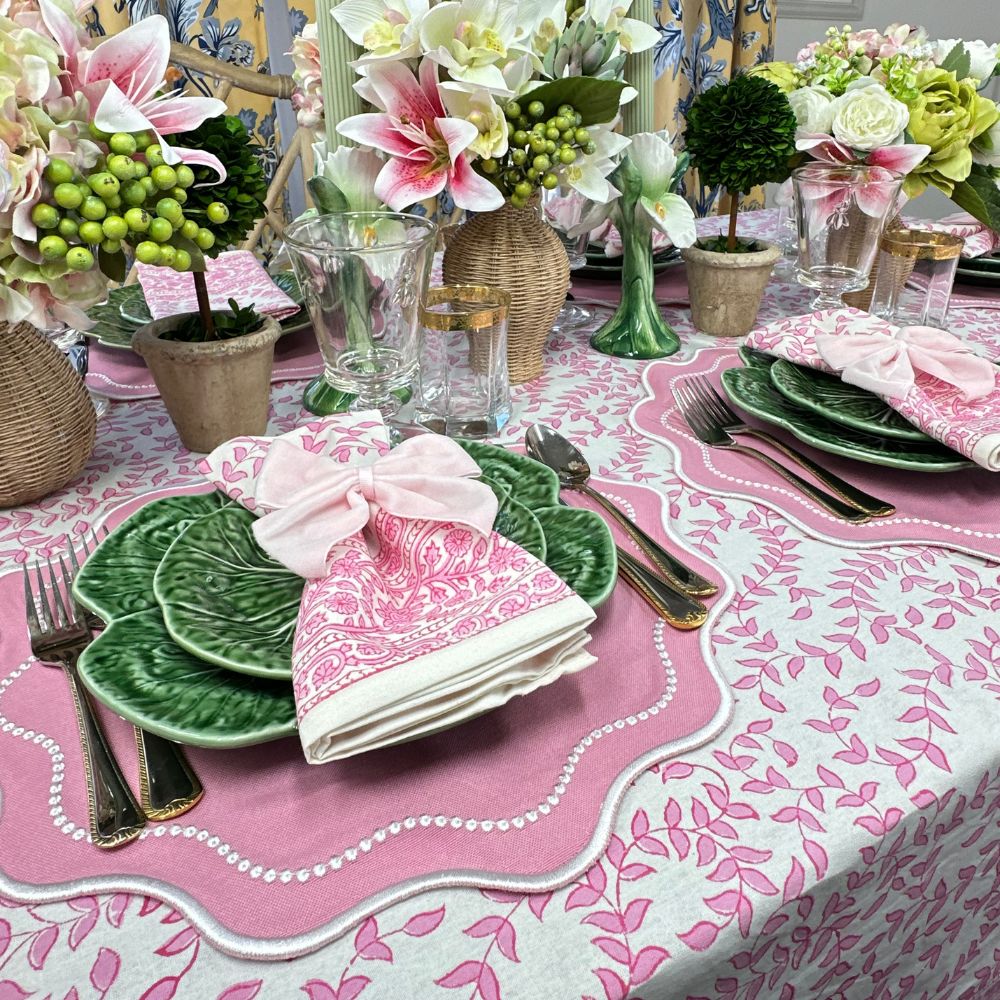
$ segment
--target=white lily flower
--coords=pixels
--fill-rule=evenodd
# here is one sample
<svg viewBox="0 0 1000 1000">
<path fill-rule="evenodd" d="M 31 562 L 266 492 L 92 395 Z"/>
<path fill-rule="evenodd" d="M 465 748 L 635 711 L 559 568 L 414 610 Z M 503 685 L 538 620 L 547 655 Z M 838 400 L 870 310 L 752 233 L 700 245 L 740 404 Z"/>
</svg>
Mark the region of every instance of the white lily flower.
<svg viewBox="0 0 1000 1000">
<path fill-rule="evenodd" d="M 439 86 L 445 106 L 452 117 L 469 121 L 479 130 L 479 136 L 467 147 L 469 151 L 483 158 L 499 157 L 504 155 L 508 148 L 508 125 L 505 114 L 490 92 L 482 89 L 471 92 L 453 83 L 445 82 Z"/>
<path fill-rule="evenodd" d="M 595 153 L 588 155 L 580 154 L 572 164 L 561 166 L 557 171 L 562 188 L 568 187 L 578 192 L 590 201 L 599 204 L 605 204 L 617 197 L 618 192 L 607 179 L 617 165 L 619 155 L 630 143 L 629 138 L 604 127 L 589 127 L 590 136 L 596 147 Z"/>
<path fill-rule="evenodd" d="M 553 4 L 552 0 L 521 0 L 515 38 L 531 50 L 536 57 L 543 56 L 551 44 L 563 33 L 567 25 L 566 5 L 562 3 Z"/>
<path fill-rule="evenodd" d="M 365 49 L 365 53 L 353 66 L 363 66 L 370 62 L 392 59 L 403 59 L 417 56 L 420 50 L 419 37 L 420 25 L 428 10 L 428 0 L 344 0 L 330 11 L 340 27 L 351 40 Z"/>
<path fill-rule="evenodd" d="M 677 159 L 669 140 L 663 133 L 642 133 L 631 137 L 630 156 L 642 179 L 640 206 L 649 216 L 654 226 L 668 236 L 676 247 L 690 247 L 696 241 L 695 215 L 685 198 L 670 191 L 673 176 L 677 167 Z"/>
<path fill-rule="evenodd" d="M 480 88 L 504 95 L 511 93 L 502 71 L 503 67 L 524 53 L 515 43 L 518 21 L 518 0 L 446 0 L 434 5 L 423 19 L 420 30 L 420 42 L 426 56 L 443 67 L 454 81 L 474 90 Z"/>
<path fill-rule="evenodd" d="M 586 0 L 581 17 L 590 19 L 605 32 L 619 32 L 619 43 L 624 50 L 631 53 L 642 52 L 655 46 L 661 36 L 654 25 L 626 16 L 632 0 Z"/>
<path fill-rule="evenodd" d="M 373 149 L 343 146 L 330 153 L 324 139 L 313 144 L 317 176 L 325 177 L 338 189 L 347 201 L 347 211 L 357 212 L 380 211 L 385 210 L 385 205 L 374 193 L 375 180 L 385 164 Z"/>
</svg>

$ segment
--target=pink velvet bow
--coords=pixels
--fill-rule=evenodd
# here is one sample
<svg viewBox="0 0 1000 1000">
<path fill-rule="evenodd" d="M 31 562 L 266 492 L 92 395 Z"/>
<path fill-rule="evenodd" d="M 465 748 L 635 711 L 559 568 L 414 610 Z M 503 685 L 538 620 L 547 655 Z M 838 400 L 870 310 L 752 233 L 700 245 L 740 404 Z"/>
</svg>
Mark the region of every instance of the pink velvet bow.
<svg viewBox="0 0 1000 1000">
<path fill-rule="evenodd" d="M 266 552 L 297 574 L 310 579 L 326 576 L 329 552 L 335 544 L 362 530 L 379 509 L 406 518 L 459 523 L 488 536 L 497 512 L 497 499 L 488 485 L 473 480 L 481 474 L 478 465 L 451 439 L 425 434 L 405 441 L 371 465 L 346 467 L 329 458 L 308 452 L 286 440 L 274 440 L 263 462 L 257 484 L 256 500 L 261 509 L 271 510 L 253 524 L 254 537 Z"/>
<path fill-rule="evenodd" d="M 841 374 L 842 380 L 885 397 L 904 399 L 914 384 L 917 372 L 926 373 L 958 389 L 964 402 L 990 395 L 995 387 L 995 368 L 989 361 L 970 352 L 962 341 L 949 332 L 927 326 L 911 326 L 897 329 L 891 336 L 876 334 L 823 334 L 816 337 L 816 348 L 825 362 Z"/>
</svg>

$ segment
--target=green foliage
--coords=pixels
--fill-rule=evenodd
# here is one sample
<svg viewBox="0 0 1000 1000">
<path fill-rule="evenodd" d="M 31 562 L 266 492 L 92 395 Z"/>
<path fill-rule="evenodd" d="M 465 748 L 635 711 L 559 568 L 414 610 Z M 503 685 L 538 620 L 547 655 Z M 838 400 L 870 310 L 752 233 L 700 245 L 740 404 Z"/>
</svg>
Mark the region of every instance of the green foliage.
<svg viewBox="0 0 1000 1000">
<path fill-rule="evenodd" d="M 737 238 L 735 247 L 731 250 L 728 245 L 728 237 L 724 233 L 714 237 L 698 240 L 698 247 L 707 251 L 723 253 L 753 253 L 765 249 L 755 240 L 748 240 Z"/>
<path fill-rule="evenodd" d="M 231 312 L 213 312 L 214 336 L 210 336 L 202 322 L 199 314 L 193 314 L 187 317 L 184 322 L 174 329 L 162 335 L 161 339 L 188 342 L 205 342 L 211 340 L 225 340 L 256 332 L 264 324 L 264 319 L 251 307 L 240 307 L 235 299 L 230 298 L 228 302 Z"/>
<path fill-rule="evenodd" d="M 526 104 L 530 101 L 541 101 L 545 108 L 544 118 L 554 116 L 561 105 L 570 104 L 580 112 L 582 127 L 611 121 L 618 114 L 620 95 L 626 84 L 620 81 L 587 77 L 566 77 L 545 84 L 528 92 L 521 100 Z"/>
<path fill-rule="evenodd" d="M 242 242 L 265 212 L 264 203 L 268 191 L 262 162 L 241 120 L 237 116 L 227 115 L 208 119 L 195 130 L 170 136 L 168 141 L 175 145 L 209 152 L 221 160 L 227 171 L 226 181 L 218 184 L 214 171 L 204 166 L 194 166 L 195 183 L 188 191 L 188 199 L 184 206 L 185 215 L 195 218 L 204 226 L 207 217 L 196 213 L 204 213 L 210 203 L 220 201 L 228 207 L 230 214 L 227 222 L 209 226 L 216 237 L 215 245 L 205 253 L 212 258 L 230 246 Z"/>
<path fill-rule="evenodd" d="M 974 164 L 968 178 L 964 181 L 956 184 L 951 198 L 958 206 L 972 215 L 979 221 L 995 230 L 1000 230 L 1000 190 L 996 171 L 979 164 Z"/>
<path fill-rule="evenodd" d="M 795 143 L 796 119 L 786 96 L 773 84 L 758 76 L 740 75 L 727 84 L 718 84 L 695 98 L 688 113 L 685 140 L 693 164 L 698 170 L 701 183 L 707 187 L 721 186 L 734 196 L 767 182 L 782 182 L 789 175 L 790 163 L 796 152 Z"/>
</svg>

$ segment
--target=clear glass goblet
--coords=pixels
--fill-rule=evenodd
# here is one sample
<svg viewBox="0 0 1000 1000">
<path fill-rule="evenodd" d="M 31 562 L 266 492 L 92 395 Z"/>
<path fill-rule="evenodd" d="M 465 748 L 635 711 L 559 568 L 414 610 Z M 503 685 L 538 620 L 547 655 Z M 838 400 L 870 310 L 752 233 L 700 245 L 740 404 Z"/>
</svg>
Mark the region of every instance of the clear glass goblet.
<svg viewBox="0 0 1000 1000">
<path fill-rule="evenodd" d="M 888 220 L 894 216 L 903 176 L 878 166 L 814 162 L 799 168 L 792 174 L 799 253 L 797 276 L 800 283 L 819 292 L 812 304 L 814 310 L 843 308 L 843 294 L 866 289 L 881 236 Z"/>
<path fill-rule="evenodd" d="M 428 284 L 438 230 L 434 223 L 416 215 L 387 212 L 344 212 L 299 219 L 285 230 L 285 242 L 308 308 L 324 364 L 323 380 L 334 390 L 356 396 L 348 409 L 355 411 L 378 409 L 388 423 L 400 407 L 399 394 L 412 386 L 419 359 L 419 308 Z"/>
</svg>

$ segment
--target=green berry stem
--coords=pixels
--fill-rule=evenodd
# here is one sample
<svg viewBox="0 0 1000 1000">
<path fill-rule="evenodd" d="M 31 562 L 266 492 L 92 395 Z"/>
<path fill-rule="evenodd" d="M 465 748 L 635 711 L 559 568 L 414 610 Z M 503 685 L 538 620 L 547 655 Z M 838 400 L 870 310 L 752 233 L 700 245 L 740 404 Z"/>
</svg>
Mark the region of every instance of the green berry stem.
<svg viewBox="0 0 1000 1000">
<path fill-rule="evenodd" d="M 205 340 L 213 340 L 217 338 L 207 287 L 204 270 L 195 270 L 193 274 L 194 284 L 200 317 L 205 330 Z"/>
</svg>

